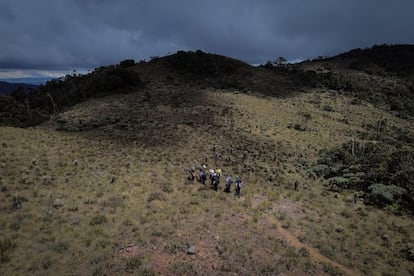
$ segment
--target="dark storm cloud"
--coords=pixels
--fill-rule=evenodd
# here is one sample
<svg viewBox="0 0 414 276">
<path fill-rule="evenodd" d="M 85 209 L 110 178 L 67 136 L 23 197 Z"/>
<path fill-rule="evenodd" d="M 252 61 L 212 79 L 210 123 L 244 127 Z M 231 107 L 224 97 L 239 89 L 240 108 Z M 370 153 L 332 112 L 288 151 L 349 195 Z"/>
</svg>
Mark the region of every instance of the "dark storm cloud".
<svg viewBox="0 0 414 276">
<path fill-rule="evenodd" d="M 202 50 L 235 57 L 250 63 L 261 63 L 282 55 L 290 60 L 311 58 L 321 55 L 331 55 L 357 47 L 364 47 L 385 43 L 414 43 L 414 33 L 411 29 L 414 24 L 414 2 L 410 0 L 390 1 L 380 0 L 350 1 L 334 0 L 292 0 L 294 1 L 260 0 L 180 0 L 176 1 L 160 0 L 135 1 L 99 0 L 92 1 L 70 0 L 41 0 L 37 1 L 3 0 L 0 4 L 0 68 L 39 69 L 59 69 L 92 68 L 103 65 L 116 63 L 125 58 L 144 59 L 156 55 L 163 55 L 180 50 Z"/>
</svg>

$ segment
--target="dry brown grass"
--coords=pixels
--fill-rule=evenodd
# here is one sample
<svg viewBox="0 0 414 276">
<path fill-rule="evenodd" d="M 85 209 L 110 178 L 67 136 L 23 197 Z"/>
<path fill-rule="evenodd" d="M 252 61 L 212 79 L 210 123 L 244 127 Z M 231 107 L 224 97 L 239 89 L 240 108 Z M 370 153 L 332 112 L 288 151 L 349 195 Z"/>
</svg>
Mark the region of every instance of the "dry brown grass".
<svg viewBox="0 0 414 276">
<path fill-rule="evenodd" d="M 193 87 L 152 87 L 145 91 L 90 100 L 61 115 L 68 122 L 63 126 L 66 131 L 56 131 L 52 122 L 37 128 L 21 129 L 0 127 L 1 146 L 0 157 L 1 174 L 0 233 L 16 245 L 5 253 L 10 259 L 0 265 L 1 275 L 22 274 L 152 274 L 227 274 L 333 274 L 341 269 L 315 261 L 306 251 L 291 244 L 277 230 L 278 226 L 268 220 L 270 214 L 284 228 L 302 242 L 335 262 L 354 269 L 355 273 L 386 273 L 409 274 L 414 266 L 399 254 L 403 244 L 413 240 L 413 219 L 406 217 L 396 217 L 383 211 L 346 202 L 347 194 L 335 195 L 326 191 L 325 180 L 307 178 L 298 164 L 300 158 L 311 164 L 317 157 L 319 150 L 356 139 L 356 131 L 364 131 L 363 124 L 374 124 L 380 118 L 387 118 L 390 125 L 412 129 L 410 123 L 368 105 L 350 105 L 351 99 L 331 91 L 312 91 L 288 98 L 270 98 L 230 91 L 197 90 Z M 212 147 L 219 155 L 218 164 L 224 172 L 242 176 L 244 185 L 240 199 L 223 192 L 223 180 L 218 193 L 186 178 L 186 168 L 195 160 L 214 166 Z M 12 209 L 13 197 L 22 198 L 22 209 Z M 190 245 L 196 246 L 197 254 L 189 255 L 185 252 Z M 306 125 L 306 131 L 295 130 L 293 124 Z M 299 191 L 293 191 L 294 180 L 300 181 Z"/>
</svg>

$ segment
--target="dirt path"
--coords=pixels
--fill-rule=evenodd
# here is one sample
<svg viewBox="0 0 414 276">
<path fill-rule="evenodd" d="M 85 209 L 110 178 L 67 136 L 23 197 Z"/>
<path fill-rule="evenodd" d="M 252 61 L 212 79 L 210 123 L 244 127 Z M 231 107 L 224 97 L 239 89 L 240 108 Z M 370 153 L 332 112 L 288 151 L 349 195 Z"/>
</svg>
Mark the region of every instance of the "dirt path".
<svg viewBox="0 0 414 276">
<path fill-rule="evenodd" d="M 361 275 L 361 274 L 323 255 L 315 248 L 302 242 L 295 236 L 287 230 L 283 228 L 281 224 L 273 215 L 269 214 L 267 217 L 268 222 L 277 226 L 277 232 L 283 239 L 287 240 L 290 245 L 294 247 L 299 249 L 304 248 L 309 252 L 309 256 L 313 263 L 326 263 L 342 271 L 347 275 Z M 255 209 L 262 203 L 266 200 L 266 197 L 256 194 L 252 198 L 252 208 Z"/>
<path fill-rule="evenodd" d="M 343 265 L 338 263 L 331 259 L 323 255 L 316 249 L 311 246 L 301 242 L 298 238 L 282 227 L 279 221 L 271 215 L 268 216 L 269 223 L 277 225 L 277 231 L 281 237 L 288 241 L 290 245 L 296 248 L 305 248 L 309 253 L 310 258 L 313 262 L 318 263 L 326 263 L 334 267 L 339 269 L 348 275 L 361 275 L 361 274 Z"/>
</svg>

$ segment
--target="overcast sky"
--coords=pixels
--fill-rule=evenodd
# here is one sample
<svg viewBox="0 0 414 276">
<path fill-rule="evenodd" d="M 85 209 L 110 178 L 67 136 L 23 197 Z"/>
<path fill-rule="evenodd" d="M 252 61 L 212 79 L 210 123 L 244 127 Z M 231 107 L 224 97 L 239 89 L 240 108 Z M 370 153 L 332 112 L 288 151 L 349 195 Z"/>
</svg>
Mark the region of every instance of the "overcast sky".
<svg viewBox="0 0 414 276">
<path fill-rule="evenodd" d="M 25 0 L 0 0 L 0 77 L 58 74 L 63 71 L 83 71 L 103 65 L 115 64 L 124 59 L 131 58 L 136 60 L 147 59 L 151 56 L 161 56 L 181 50 L 200 50 L 234 57 L 252 64 L 263 63 L 281 56 L 291 61 L 333 55 L 355 48 L 369 47 L 375 44 L 414 44 L 414 0 L 225 0 Z"/>
</svg>

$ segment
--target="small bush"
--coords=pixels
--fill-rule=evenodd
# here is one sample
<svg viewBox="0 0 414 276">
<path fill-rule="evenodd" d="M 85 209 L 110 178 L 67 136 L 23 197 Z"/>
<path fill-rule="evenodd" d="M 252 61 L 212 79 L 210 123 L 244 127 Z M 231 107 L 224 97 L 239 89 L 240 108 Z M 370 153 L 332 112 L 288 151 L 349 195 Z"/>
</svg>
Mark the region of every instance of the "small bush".
<svg viewBox="0 0 414 276">
<path fill-rule="evenodd" d="M 322 176 L 327 175 L 329 174 L 331 170 L 329 166 L 327 165 L 321 164 L 313 167 L 310 169 L 318 176 Z"/>
<path fill-rule="evenodd" d="M 97 247 L 104 248 L 109 247 L 111 244 L 111 242 L 107 240 L 103 239 L 99 240 L 96 243 Z"/>
<path fill-rule="evenodd" d="M 304 247 L 301 247 L 299 250 L 299 256 L 304 257 L 309 257 L 309 255 L 310 255 L 308 250 Z"/>
<path fill-rule="evenodd" d="M 105 216 L 101 215 L 96 215 L 98 216 L 93 217 L 90 222 L 90 225 L 99 225 L 107 222 L 107 218 Z"/>
<path fill-rule="evenodd" d="M 2 238 L 0 241 L 0 264 L 3 263 L 7 263 L 10 259 L 10 257 L 8 255 L 8 254 L 11 250 L 15 248 L 15 244 L 9 239 Z"/>
<path fill-rule="evenodd" d="M 136 256 L 128 259 L 126 263 L 126 268 L 129 270 L 134 270 L 141 267 L 143 263 L 143 261 L 141 257 Z"/>
<path fill-rule="evenodd" d="M 312 117 L 310 113 L 308 112 L 300 112 L 300 114 L 303 118 L 306 122 L 307 121 L 311 119 Z"/>
<path fill-rule="evenodd" d="M 121 197 L 118 196 L 114 196 L 109 198 L 109 204 L 111 208 L 116 209 L 122 207 L 124 207 L 124 203 Z"/>
<path fill-rule="evenodd" d="M 132 226 L 133 224 L 133 222 L 129 219 L 125 219 L 127 220 L 124 220 L 122 224 L 125 226 Z"/>
<path fill-rule="evenodd" d="M 153 192 L 149 195 L 148 199 L 148 203 L 149 202 L 156 200 L 164 201 L 165 200 L 165 196 L 164 195 L 161 191 L 157 190 Z"/>
<path fill-rule="evenodd" d="M 58 253 L 62 253 L 66 251 L 69 247 L 68 243 L 63 241 L 58 241 L 60 242 L 56 242 L 53 246 L 53 250 L 57 252 Z"/>
<path fill-rule="evenodd" d="M 41 262 L 41 267 L 45 270 L 49 269 L 50 268 L 52 264 L 51 260 L 49 256 L 46 256 Z"/>
<path fill-rule="evenodd" d="M 344 217 L 344 218 L 348 218 L 352 217 L 352 213 L 348 210 L 346 209 L 342 211 L 341 211 L 340 215 Z"/>
<path fill-rule="evenodd" d="M 162 186 L 162 191 L 166 193 L 172 193 L 174 191 L 172 186 L 168 183 L 164 183 Z"/>
<path fill-rule="evenodd" d="M 322 106 L 324 107 L 322 108 L 324 111 L 333 112 L 334 111 L 332 107 L 328 105 L 324 105 L 326 106 Z"/>
<path fill-rule="evenodd" d="M 353 98 L 350 103 L 352 105 L 360 105 L 362 103 L 361 99 L 357 98 Z"/>
<path fill-rule="evenodd" d="M 341 177 L 337 176 L 339 177 L 334 177 L 329 179 L 329 183 L 337 185 L 337 186 L 342 189 L 344 188 L 348 188 L 350 184 L 350 180 L 347 178 Z"/>
<path fill-rule="evenodd" d="M 306 131 L 307 129 L 306 127 L 300 124 L 296 123 L 293 125 L 293 128 L 296 130 L 302 131 Z"/>
<path fill-rule="evenodd" d="M 414 261 L 414 244 L 412 243 L 408 243 L 407 245 L 406 243 L 404 250 L 403 248 L 403 253 L 405 258 L 410 261 Z"/>
</svg>

